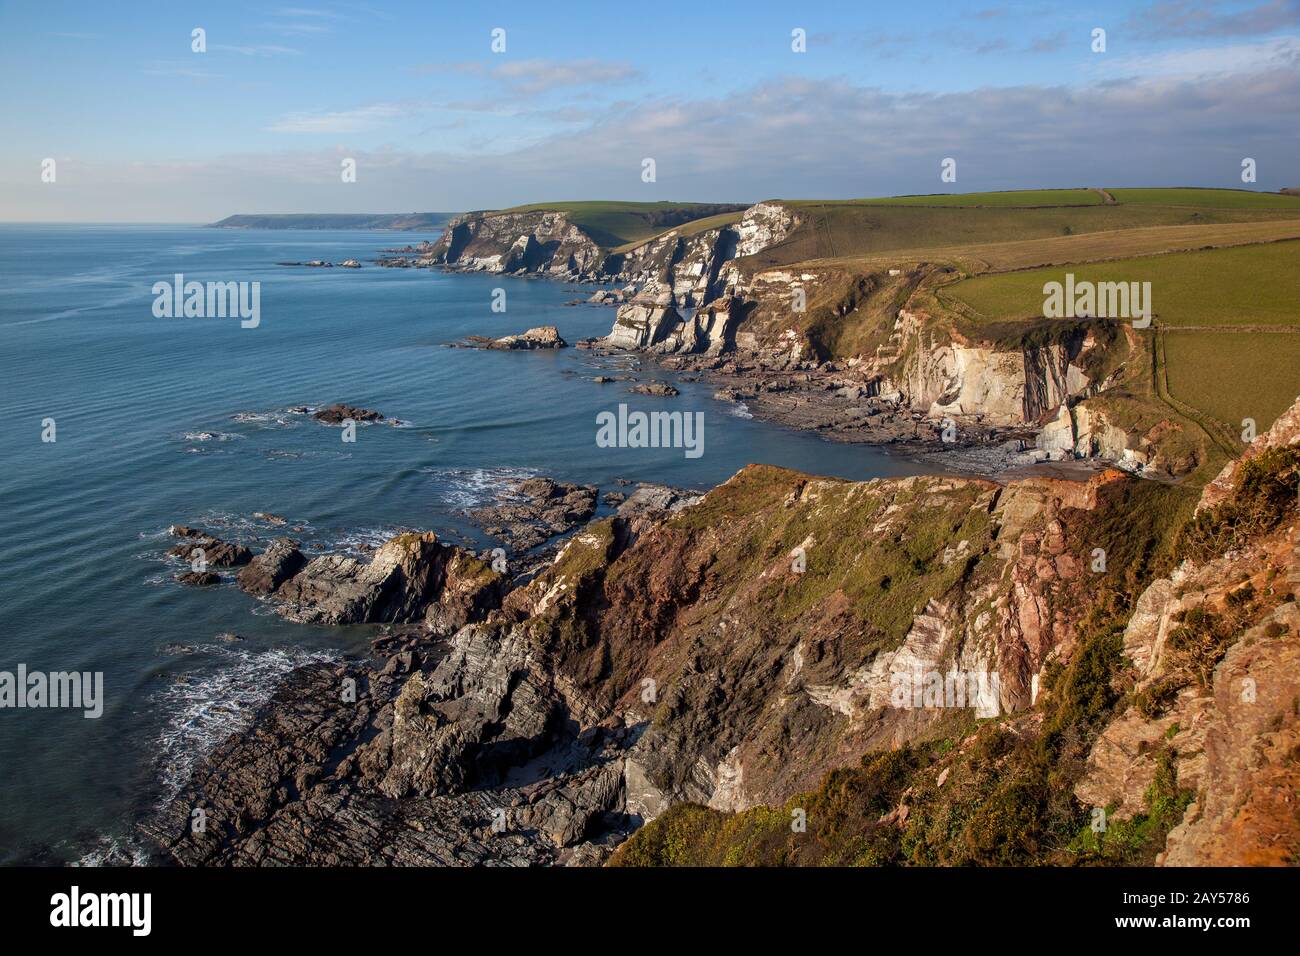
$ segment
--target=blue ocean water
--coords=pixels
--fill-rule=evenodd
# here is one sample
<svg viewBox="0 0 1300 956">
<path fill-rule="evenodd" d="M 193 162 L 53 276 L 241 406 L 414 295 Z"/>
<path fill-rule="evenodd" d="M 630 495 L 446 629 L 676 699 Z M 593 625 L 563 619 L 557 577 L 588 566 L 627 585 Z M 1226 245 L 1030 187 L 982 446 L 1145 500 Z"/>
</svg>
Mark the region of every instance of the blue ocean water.
<svg viewBox="0 0 1300 956">
<path fill-rule="evenodd" d="M 584 351 L 510 353 L 449 349 L 444 345 L 470 334 L 497 336 L 554 323 L 568 341 L 606 333 L 613 310 L 562 305 L 577 295 L 560 282 L 371 267 L 369 261 L 383 248 L 435 237 L 403 233 L 231 231 L 191 227 L 0 225 L 0 449 L 0 671 L 103 671 L 104 716 L 86 720 L 78 710 L 0 710 L 0 862 L 122 859 L 132 853 L 131 822 L 179 783 L 206 748 L 239 725 L 294 664 L 363 649 L 369 631 L 286 624 L 230 583 L 211 590 L 175 584 L 176 566 L 164 557 L 172 523 L 195 524 L 243 541 L 290 533 L 315 550 L 347 550 L 411 527 L 485 543 L 462 516 L 512 478 L 539 473 L 614 489 L 619 478 L 707 489 L 753 461 L 854 478 L 913 473 L 917 466 L 870 449 L 839 444 L 743 417 L 703 384 L 677 381 L 681 396 L 665 399 L 626 393 L 626 383 L 595 384 L 592 376 L 631 369 L 635 357 L 603 358 Z M 624 402 L 632 409 L 704 412 L 705 453 L 692 460 L 679 449 L 604 449 L 596 446 L 596 416 Z M 247 330 L 232 318 L 155 318 L 151 287 L 177 273 L 192 281 L 260 281 L 261 325 Z M 338 401 L 373 408 L 405 424 L 358 428 L 357 442 L 288 409 Z M 349 258 L 367 263 L 361 270 L 280 267 L 276 262 Z M 506 312 L 490 309 L 495 288 L 506 289 Z M 256 518 L 257 511 L 285 516 L 288 529 Z M 56 442 L 40 440 L 48 418 L 55 419 Z"/>
</svg>

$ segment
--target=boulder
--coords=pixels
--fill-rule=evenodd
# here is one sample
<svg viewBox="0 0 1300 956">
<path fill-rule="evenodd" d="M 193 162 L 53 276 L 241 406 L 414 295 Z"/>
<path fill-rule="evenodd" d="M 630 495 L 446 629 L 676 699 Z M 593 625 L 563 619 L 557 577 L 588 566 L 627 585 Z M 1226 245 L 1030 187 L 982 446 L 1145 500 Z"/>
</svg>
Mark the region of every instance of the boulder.
<svg viewBox="0 0 1300 956">
<path fill-rule="evenodd" d="M 275 538 L 264 552 L 255 556 L 238 574 L 238 586 L 248 593 L 260 595 L 270 594 L 299 572 L 307 563 L 296 542 L 288 538 Z"/>
</svg>

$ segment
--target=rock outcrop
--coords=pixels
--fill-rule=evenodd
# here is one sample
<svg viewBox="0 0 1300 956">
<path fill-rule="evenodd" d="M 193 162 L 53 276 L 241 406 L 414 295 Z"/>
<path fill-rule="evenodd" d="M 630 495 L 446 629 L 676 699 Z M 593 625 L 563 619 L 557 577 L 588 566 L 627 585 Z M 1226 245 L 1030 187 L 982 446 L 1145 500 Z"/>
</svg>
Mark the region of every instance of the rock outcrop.
<svg viewBox="0 0 1300 956">
<path fill-rule="evenodd" d="M 345 555 L 331 554 L 314 558 L 298 573 L 281 584 L 274 591 L 278 613 L 291 620 L 320 624 L 407 623 L 423 620 L 438 632 L 449 632 L 484 614 L 499 601 L 503 580 L 488 564 L 459 548 L 442 543 L 429 532 L 399 534 L 378 549 L 367 564 Z"/>
<path fill-rule="evenodd" d="M 1089 753 L 1087 771 L 1074 792 L 1085 805 L 1110 808 L 1111 819 L 1128 820 L 1152 814 L 1152 791 L 1162 770 L 1191 801 L 1169 832 L 1160 861 L 1173 866 L 1294 864 L 1300 846 L 1294 803 L 1300 780 L 1294 757 L 1300 744 L 1300 642 L 1300 605 L 1300 523 L 1293 506 L 1300 463 L 1300 401 L 1203 490 L 1193 537 L 1213 531 L 1214 550 L 1204 556 L 1196 551 L 1169 576 L 1154 581 L 1143 593 L 1123 635 L 1124 654 L 1132 666 L 1133 702 L 1103 732 Z"/>
<path fill-rule="evenodd" d="M 318 409 L 311 413 L 313 418 L 326 424 L 337 425 L 341 424 L 348 420 L 356 422 L 371 422 L 383 420 L 383 416 L 380 412 L 343 403 L 336 403 Z"/>
<path fill-rule="evenodd" d="M 182 800 L 217 807 L 227 825 L 219 842 L 172 833 L 167 852 L 177 862 L 360 860 L 598 862 L 636 827 L 684 800 L 730 810 L 781 802 L 854 756 L 924 736 L 960 710 L 989 716 L 1031 707 L 1036 675 L 1074 639 L 1068 611 L 1077 600 L 1085 542 L 1071 530 L 1107 504 L 1107 487 L 1130 480 L 1117 475 L 1095 486 L 1043 481 L 1005 489 L 983 481 L 931 478 L 845 483 L 754 465 L 702 498 L 646 487 L 569 539 L 555 561 L 507 596 L 498 610 L 458 628 L 443 647 L 417 634 L 385 649 L 386 664 L 351 669 L 367 700 L 364 707 L 291 691 L 271 705 L 256 734 L 216 752 Z M 370 568 L 343 558 L 317 559 L 276 593 L 304 601 L 308 619 L 417 621 L 435 588 L 418 569 L 437 563 L 432 536 L 406 535 L 381 548 Z M 996 674 L 1008 676 L 974 685 L 960 700 L 933 707 L 895 691 L 915 674 Z M 387 848 L 374 832 L 395 819 L 421 831 Z M 286 711 L 327 728 L 327 739 L 306 746 Z M 247 764 L 254 739 L 277 756 L 263 765 Z M 335 668 L 301 680 L 337 682 L 347 670 Z M 1022 552 L 1015 542 L 1033 535 L 1040 545 Z M 279 779 L 303 780 L 287 791 Z"/>
<path fill-rule="evenodd" d="M 432 263 L 450 266 L 461 270 L 519 274 L 535 273 L 559 275 L 573 275 L 595 273 L 604 259 L 604 252 L 598 244 L 563 213 L 548 211 L 511 213 L 472 213 L 452 219 L 443 235 L 433 245 L 427 257 Z"/>
<path fill-rule="evenodd" d="M 264 552 L 254 556 L 238 575 L 238 586 L 246 592 L 257 595 L 268 595 L 273 593 L 305 567 L 307 560 L 299 549 L 297 542 L 281 536 L 273 540 Z"/>
<path fill-rule="evenodd" d="M 522 333 L 493 339 L 477 336 L 469 336 L 464 343 L 466 347 L 508 351 L 513 350 L 541 350 L 565 348 L 568 344 L 559 334 L 555 325 L 531 328 Z"/>
<path fill-rule="evenodd" d="M 250 549 L 240 544 L 228 542 L 196 529 L 185 526 L 171 526 L 170 533 L 183 539 L 167 551 L 169 555 L 191 563 L 195 571 L 201 572 L 210 567 L 235 567 L 247 564 L 253 557 Z M 214 583 L 207 581 L 199 583 Z"/>
</svg>

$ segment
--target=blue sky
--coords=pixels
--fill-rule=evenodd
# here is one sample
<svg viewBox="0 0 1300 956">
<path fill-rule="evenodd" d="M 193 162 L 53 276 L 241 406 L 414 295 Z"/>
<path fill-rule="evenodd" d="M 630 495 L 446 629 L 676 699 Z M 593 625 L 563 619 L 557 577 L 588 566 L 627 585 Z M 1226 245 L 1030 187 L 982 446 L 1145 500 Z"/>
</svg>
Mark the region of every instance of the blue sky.
<svg viewBox="0 0 1300 956">
<path fill-rule="evenodd" d="M 1063 185 L 1239 185 L 1240 159 L 1257 159 L 1260 189 L 1300 183 L 1300 0 L 1168 0 L 1126 3 L 635 3 L 466 5 L 426 2 L 329 5 L 5 2 L 0 11 L 0 220 L 205 221 L 236 212 L 463 210 L 550 199 L 598 198 L 750 201 L 773 197 L 832 197 Z M 958 183 L 939 183 L 939 161 L 958 158 Z M 344 157 L 357 160 L 357 182 L 343 184 L 339 172 Z M 40 182 L 41 160 L 57 161 L 56 183 Z M 656 159 L 657 182 L 640 181 L 644 157 Z M 191 30 L 205 29 L 207 52 L 191 52 Z M 806 30 L 807 53 L 790 50 L 794 28 Z M 506 52 L 491 52 L 491 30 L 505 29 Z M 1106 52 L 1090 49 L 1096 27 L 1106 29 Z"/>
</svg>

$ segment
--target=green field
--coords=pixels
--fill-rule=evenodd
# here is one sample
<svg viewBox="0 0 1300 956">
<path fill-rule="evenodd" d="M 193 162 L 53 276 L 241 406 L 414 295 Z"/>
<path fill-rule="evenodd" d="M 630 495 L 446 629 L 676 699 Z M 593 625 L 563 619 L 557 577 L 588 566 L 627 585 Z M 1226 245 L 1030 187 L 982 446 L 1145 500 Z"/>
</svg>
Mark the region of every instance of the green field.
<svg viewBox="0 0 1300 956">
<path fill-rule="evenodd" d="M 1300 396 L 1300 333 L 1266 332 L 1175 332 L 1164 335 L 1164 349 L 1170 395 L 1223 422 L 1235 433 L 1240 434 L 1242 419 L 1253 418 L 1261 433 Z"/>
<path fill-rule="evenodd" d="M 567 213 L 571 221 L 604 247 L 613 248 L 639 242 L 689 222 L 708 217 L 722 217 L 734 214 L 735 219 L 746 206 L 741 204 L 655 202 L 577 201 L 569 202 L 540 203 L 508 208 L 500 212 L 556 211 Z"/>
<path fill-rule="evenodd" d="M 942 299 L 962 302 L 984 320 L 994 322 L 1041 317 L 1044 304 L 1044 284 L 1050 281 L 1064 282 L 1066 273 L 1072 273 L 1078 282 L 1150 282 L 1155 324 L 1165 326 L 1199 326 L 1300 325 L 1300 240 L 1271 243 L 1079 265 L 1065 265 L 1027 271 L 975 277 L 943 290 Z"/>
<path fill-rule="evenodd" d="M 1166 188 L 1122 188 L 1108 190 L 1120 204 L 1208 209 L 1288 210 L 1300 217 L 1300 196 L 1232 189 Z"/>
<path fill-rule="evenodd" d="M 1043 208 L 950 207 L 952 208 L 833 203 L 798 203 L 795 208 L 802 221 L 785 240 L 741 261 L 743 267 L 760 269 L 819 260 L 876 256 L 902 250 L 916 251 L 1038 239 L 1044 240 L 1157 226 L 1213 225 L 1246 222 L 1300 219 L 1300 212 L 1266 209 L 1197 209 L 1136 205 L 1103 205 Z"/>
<path fill-rule="evenodd" d="M 978 193 L 946 193 L 859 199 L 839 201 L 794 201 L 787 203 L 792 206 L 841 204 L 846 205 L 874 205 L 940 207 L 1001 207 L 1022 208 L 1056 206 L 1080 206 L 1101 205 L 1104 201 L 1100 193 L 1092 189 L 1065 189 L 1022 190 Z"/>
</svg>

